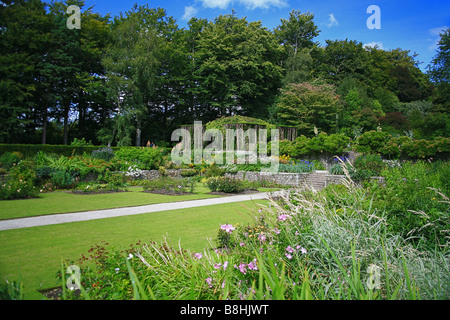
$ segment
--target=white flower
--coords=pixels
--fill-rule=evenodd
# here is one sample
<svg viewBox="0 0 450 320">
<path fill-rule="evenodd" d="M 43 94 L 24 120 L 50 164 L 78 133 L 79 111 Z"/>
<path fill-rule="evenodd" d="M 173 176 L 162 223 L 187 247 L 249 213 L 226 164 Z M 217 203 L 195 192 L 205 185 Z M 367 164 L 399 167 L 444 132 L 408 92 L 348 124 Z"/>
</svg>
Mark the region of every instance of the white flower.
<svg viewBox="0 0 450 320">
<path fill-rule="evenodd" d="M 120 269 L 119 268 L 115 268 L 116 273 L 118 273 Z"/>
<path fill-rule="evenodd" d="M 128 260 L 133 258 L 133 255 L 130 253 L 127 259 L 128 259 Z"/>
</svg>

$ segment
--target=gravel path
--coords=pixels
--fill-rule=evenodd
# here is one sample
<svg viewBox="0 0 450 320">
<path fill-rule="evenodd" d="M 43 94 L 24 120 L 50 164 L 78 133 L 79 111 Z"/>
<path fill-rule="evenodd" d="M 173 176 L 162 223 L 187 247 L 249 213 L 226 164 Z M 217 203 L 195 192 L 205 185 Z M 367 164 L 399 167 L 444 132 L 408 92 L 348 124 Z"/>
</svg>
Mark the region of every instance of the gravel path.
<svg viewBox="0 0 450 320">
<path fill-rule="evenodd" d="M 110 209 L 72 213 L 54 214 L 50 215 L 4 220 L 0 221 L 0 231 L 7 230 L 32 227 L 91 220 L 139 214 L 188 208 L 211 205 L 246 201 L 262 199 L 268 199 L 269 193 L 256 193 L 254 194 L 227 196 L 218 198 L 195 200 L 156 204 L 132 207 Z M 277 193 L 270 193 L 271 197 Z"/>
</svg>

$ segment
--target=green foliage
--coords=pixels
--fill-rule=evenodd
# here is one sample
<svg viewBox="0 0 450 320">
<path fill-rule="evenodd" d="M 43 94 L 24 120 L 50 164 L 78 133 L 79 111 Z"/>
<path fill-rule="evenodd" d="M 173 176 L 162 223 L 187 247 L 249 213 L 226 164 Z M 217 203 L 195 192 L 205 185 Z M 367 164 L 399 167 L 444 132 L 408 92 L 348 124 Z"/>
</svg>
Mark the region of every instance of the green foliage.
<svg viewBox="0 0 450 320">
<path fill-rule="evenodd" d="M 26 161 L 21 161 L 17 164 L 12 166 L 10 170 L 9 177 L 6 182 L 1 185 L 0 192 L 0 200 L 6 200 L 26 198 L 37 197 L 40 191 L 34 185 L 36 179 L 36 175 L 34 166 L 32 162 Z"/>
<path fill-rule="evenodd" d="M 299 137 L 294 141 L 283 140 L 279 142 L 279 148 L 280 154 L 288 155 L 293 158 L 301 158 L 302 156 L 306 156 L 331 155 L 329 156 L 339 155 L 346 151 L 350 142 L 350 138 L 349 138 L 343 134 L 334 134 L 328 135 L 322 131 L 318 136 L 311 138 L 307 138 L 303 135 Z M 269 143 L 270 148 L 271 143 Z"/>
<path fill-rule="evenodd" d="M 51 173 L 51 182 L 56 186 L 59 188 L 64 189 L 69 189 L 73 187 L 76 183 L 76 181 L 72 173 L 64 170 L 56 170 Z"/>
<path fill-rule="evenodd" d="M 4 168 L 4 169 L 8 170 L 14 165 L 20 162 L 21 158 L 19 153 L 15 152 L 4 152 L 0 157 L 0 167 Z"/>
<path fill-rule="evenodd" d="M 380 154 L 386 157 L 405 159 L 422 159 L 427 158 L 444 159 L 448 158 L 450 151 L 450 138 L 444 137 L 438 137 L 432 140 L 424 140 L 426 139 L 414 140 L 406 136 L 394 137 L 385 132 L 369 131 L 360 136 L 356 141 L 356 150 L 360 152 Z"/>
<path fill-rule="evenodd" d="M 431 162 L 419 161 L 414 163 L 407 161 L 398 166 L 383 170 L 381 174 L 385 179 L 383 186 L 376 184 L 369 185 L 371 192 L 374 196 L 374 202 L 376 206 L 382 206 L 386 208 L 388 225 L 393 231 L 417 242 L 423 241 L 429 245 L 437 242 L 442 246 L 445 242 L 442 236 L 449 225 L 450 219 L 447 195 L 450 191 L 450 185 L 448 179 L 450 175 L 450 167 L 447 162 Z"/>
<path fill-rule="evenodd" d="M 167 176 L 163 176 L 153 180 L 144 180 L 142 184 L 144 191 L 155 192 L 163 192 L 169 194 L 180 195 L 187 192 L 194 193 L 195 191 L 195 186 L 196 182 L 194 179 L 186 178 L 178 179 Z"/>
<path fill-rule="evenodd" d="M 108 147 L 103 147 L 105 148 L 100 148 L 93 151 L 92 150 L 91 156 L 94 158 L 101 159 L 106 161 L 110 161 L 114 156 L 114 152 L 112 148 Z"/>
<path fill-rule="evenodd" d="M 378 155 L 368 154 L 370 155 L 363 155 L 356 158 L 354 164 L 354 170 L 351 170 L 350 174 L 353 180 L 357 181 L 366 180 L 372 177 L 379 176 L 384 168 L 385 166 L 382 157 Z"/>
<path fill-rule="evenodd" d="M 125 161 L 132 162 L 138 165 L 140 169 L 158 169 L 161 164 L 163 160 L 163 156 L 160 150 L 155 148 L 135 147 L 122 147 L 115 152 L 115 156 L 119 159 Z"/>
<path fill-rule="evenodd" d="M 206 186 L 213 192 L 235 193 L 239 193 L 243 191 L 244 191 L 244 183 L 240 180 L 227 177 L 210 177 L 206 182 Z"/>
</svg>

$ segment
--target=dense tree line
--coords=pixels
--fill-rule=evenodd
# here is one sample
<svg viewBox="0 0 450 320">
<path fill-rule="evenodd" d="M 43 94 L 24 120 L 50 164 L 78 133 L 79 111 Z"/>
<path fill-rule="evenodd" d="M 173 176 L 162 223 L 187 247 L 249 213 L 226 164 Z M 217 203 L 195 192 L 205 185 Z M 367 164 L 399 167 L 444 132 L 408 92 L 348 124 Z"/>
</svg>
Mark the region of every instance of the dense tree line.
<svg viewBox="0 0 450 320">
<path fill-rule="evenodd" d="M 128 11 L 114 17 L 100 15 L 84 5 L 84 1 L 58 1 L 47 4 L 39 0 L 4 1 L 0 9 L 0 143 L 39 143 L 68 144 L 75 138 L 84 138 L 97 144 L 122 145 L 143 145 L 147 141 L 158 142 L 169 141 L 171 132 L 181 125 L 201 120 L 205 123 L 222 116 L 241 115 L 259 118 L 281 126 L 296 126 L 301 134 L 312 136 L 314 132 L 345 133 L 352 138 L 368 130 L 381 129 L 399 135 L 407 134 L 422 138 L 449 136 L 449 29 L 442 34 L 437 53 L 426 73 L 421 71 L 415 56 L 403 49 L 385 50 L 364 47 L 362 43 L 351 40 L 327 40 L 323 47 L 314 40 L 321 33 L 314 21 L 314 15 L 293 10 L 275 29 L 269 30 L 259 22 L 237 17 L 234 11 L 211 20 L 192 18 L 186 28 L 180 28 L 174 18 L 167 15 L 164 9 L 136 5 Z M 65 11 L 70 4 L 81 7 L 81 29 L 68 29 L 66 23 L 70 15 Z"/>
</svg>

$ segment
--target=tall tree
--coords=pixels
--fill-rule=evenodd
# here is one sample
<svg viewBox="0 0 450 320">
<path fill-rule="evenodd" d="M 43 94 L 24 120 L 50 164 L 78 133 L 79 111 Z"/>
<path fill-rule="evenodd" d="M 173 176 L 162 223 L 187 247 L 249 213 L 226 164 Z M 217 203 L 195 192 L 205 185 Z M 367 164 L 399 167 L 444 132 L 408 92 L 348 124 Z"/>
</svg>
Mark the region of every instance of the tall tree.
<svg viewBox="0 0 450 320">
<path fill-rule="evenodd" d="M 440 39 L 438 43 L 438 47 L 437 52 L 431 63 L 428 67 L 428 72 L 433 82 L 436 87 L 434 97 L 433 96 L 437 111 L 445 113 L 449 113 L 450 107 L 450 28 L 448 28 L 440 34 Z"/>
<path fill-rule="evenodd" d="M 199 42 L 198 58 L 200 65 L 197 71 L 199 78 L 199 84 L 202 88 L 202 101 L 209 101 L 212 110 L 219 115 L 231 115 L 237 113 L 250 116 L 258 115 L 260 117 L 266 116 L 268 107 L 275 98 L 282 79 L 282 70 L 280 66 L 281 50 L 273 34 L 262 26 L 261 22 L 249 22 L 244 18 L 238 18 L 233 14 L 219 16 L 213 21 L 209 22 L 202 32 Z"/>
<path fill-rule="evenodd" d="M 115 125 L 112 129 L 117 137 L 117 145 L 130 145 L 134 139 L 136 145 L 141 145 L 142 120 L 148 108 L 149 99 L 159 61 L 158 54 L 160 42 L 157 31 L 153 28 L 151 23 L 155 18 L 155 10 L 144 6 L 136 6 L 132 9 L 114 20 L 111 38 L 111 43 L 103 60 L 104 65 L 107 71 L 108 84 L 110 89 L 109 94 L 115 103 L 116 108 Z M 132 138 L 131 128 L 135 128 L 136 138 Z"/>
</svg>

